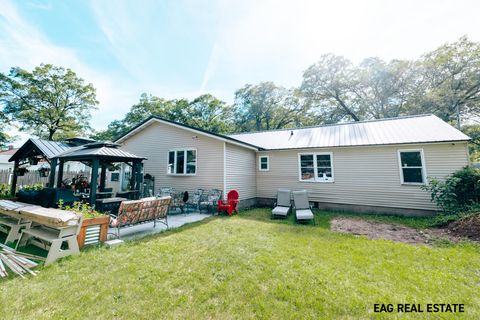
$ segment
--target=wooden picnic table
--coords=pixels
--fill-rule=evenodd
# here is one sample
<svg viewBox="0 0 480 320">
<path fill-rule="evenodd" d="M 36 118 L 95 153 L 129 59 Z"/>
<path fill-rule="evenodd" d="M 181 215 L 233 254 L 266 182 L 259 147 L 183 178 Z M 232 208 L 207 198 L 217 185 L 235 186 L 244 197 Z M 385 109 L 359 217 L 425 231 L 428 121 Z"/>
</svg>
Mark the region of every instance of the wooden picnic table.
<svg viewBox="0 0 480 320">
<path fill-rule="evenodd" d="M 30 225 L 20 231 L 16 248 L 26 246 L 30 241 L 37 246 L 48 249 L 44 242 L 50 243 L 45 264 L 48 264 L 61 257 L 79 253 L 78 243 L 76 237 L 79 231 L 84 217 L 71 211 L 48 208 L 17 202 L 6 200 L 0 202 L 0 214 L 15 218 L 19 221 L 29 221 Z M 61 249 L 64 242 L 68 243 L 68 248 Z M 41 240 L 40 243 L 37 239 Z"/>
</svg>

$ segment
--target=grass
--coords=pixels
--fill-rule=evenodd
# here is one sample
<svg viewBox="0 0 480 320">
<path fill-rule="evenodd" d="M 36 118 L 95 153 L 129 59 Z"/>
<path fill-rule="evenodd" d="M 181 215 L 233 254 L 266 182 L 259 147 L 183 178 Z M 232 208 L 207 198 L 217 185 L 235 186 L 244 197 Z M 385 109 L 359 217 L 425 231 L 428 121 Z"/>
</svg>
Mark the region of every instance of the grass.
<svg viewBox="0 0 480 320">
<path fill-rule="evenodd" d="M 42 269 L 37 277 L 26 280 L 15 278 L 0 283 L 0 308 L 3 319 L 90 319 L 214 318 L 218 319 L 245 318 L 287 319 L 374 318 L 391 317 L 408 318 L 412 317 L 427 318 L 433 314 L 413 313 L 373 314 L 374 303 L 465 303 L 465 314 L 435 314 L 435 318 L 480 318 L 479 276 L 480 250 L 478 246 L 465 244 L 446 247 L 416 246 L 379 240 L 374 241 L 329 231 L 328 220 L 334 213 L 317 213 L 317 225 L 295 225 L 292 220 L 271 220 L 267 209 L 253 209 L 230 218 L 216 217 L 111 249 L 104 248 L 85 250 L 80 256 L 70 257 Z"/>
</svg>

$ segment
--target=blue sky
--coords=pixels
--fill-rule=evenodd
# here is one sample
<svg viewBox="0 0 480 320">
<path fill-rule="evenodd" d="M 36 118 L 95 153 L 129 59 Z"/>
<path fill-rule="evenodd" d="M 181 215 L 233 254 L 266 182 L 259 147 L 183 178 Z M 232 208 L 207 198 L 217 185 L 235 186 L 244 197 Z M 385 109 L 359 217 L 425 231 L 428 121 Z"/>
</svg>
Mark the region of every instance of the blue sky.
<svg viewBox="0 0 480 320">
<path fill-rule="evenodd" d="M 480 11 L 480 1 L 413 1 L 409 0 L 397 1 L 368 0 L 362 1 L 243 0 L 221 1 L 168 0 L 162 1 L 80 1 L 0 0 L 0 72 L 7 72 L 12 65 L 30 69 L 43 62 L 71 68 L 80 76 L 95 86 L 100 104 L 92 119 L 92 126 L 97 129 L 104 129 L 109 122 L 122 117 L 144 92 L 167 98 L 192 98 L 203 93 L 211 93 L 228 102 L 232 102 L 235 90 L 246 84 L 269 80 L 288 87 L 300 84 L 302 71 L 317 60 L 321 54 L 333 52 L 357 62 L 366 57 L 377 56 L 385 59 L 402 58 L 416 58 L 425 52 L 465 35 L 476 41 L 480 41 L 480 30 L 477 16 Z"/>
</svg>

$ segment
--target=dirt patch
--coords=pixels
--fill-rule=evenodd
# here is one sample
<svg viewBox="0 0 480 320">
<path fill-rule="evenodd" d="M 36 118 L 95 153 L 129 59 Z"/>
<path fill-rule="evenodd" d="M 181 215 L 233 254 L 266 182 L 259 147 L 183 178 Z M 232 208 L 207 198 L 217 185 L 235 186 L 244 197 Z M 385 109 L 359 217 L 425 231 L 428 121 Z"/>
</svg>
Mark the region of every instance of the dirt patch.
<svg viewBox="0 0 480 320">
<path fill-rule="evenodd" d="M 396 224 L 390 224 L 372 221 L 348 218 L 335 218 L 330 221 L 331 225 L 331 230 L 358 235 L 363 235 L 371 239 L 383 239 L 412 244 L 426 244 L 430 243 L 436 239 L 443 238 L 456 242 L 461 239 L 445 229 L 434 229 L 420 230 Z"/>
<path fill-rule="evenodd" d="M 476 214 L 474 215 L 462 218 L 449 224 L 446 228 L 450 233 L 454 235 L 459 237 L 463 237 L 475 241 L 480 241 L 480 214 Z"/>
</svg>

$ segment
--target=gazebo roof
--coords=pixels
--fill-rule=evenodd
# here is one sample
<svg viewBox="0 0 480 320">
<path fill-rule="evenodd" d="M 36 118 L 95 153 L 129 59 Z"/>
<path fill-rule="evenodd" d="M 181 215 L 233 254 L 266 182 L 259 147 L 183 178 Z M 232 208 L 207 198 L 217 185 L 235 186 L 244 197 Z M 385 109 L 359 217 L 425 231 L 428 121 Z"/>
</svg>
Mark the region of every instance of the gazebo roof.
<svg viewBox="0 0 480 320">
<path fill-rule="evenodd" d="M 48 159 L 50 159 L 63 152 L 71 148 L 71 145 L 64 142 L 51 141 L 47 140 L 38 139 L 30 138 L 15 152 L 9 160 L 11 162 L 17 160 L 24 159 L 29 157 L 42 156 L 42 155 Z"/>
<path fill-rule="evenodd" d="M 54 158 L 65 160 L 75 160 L 79 161 L 84 160 L 90 160 L 94 158 L 104 159 L 105 160 L 122 162 L 125 161 L 141 161 L 146 159 L 146 158 L 133 154 L 123 150 L 119 149 L 119 144 L 112 143 L 108 142 L 93 142 L 80 146 L 71 148 L 53 157 Z"/>
</svg>

